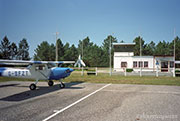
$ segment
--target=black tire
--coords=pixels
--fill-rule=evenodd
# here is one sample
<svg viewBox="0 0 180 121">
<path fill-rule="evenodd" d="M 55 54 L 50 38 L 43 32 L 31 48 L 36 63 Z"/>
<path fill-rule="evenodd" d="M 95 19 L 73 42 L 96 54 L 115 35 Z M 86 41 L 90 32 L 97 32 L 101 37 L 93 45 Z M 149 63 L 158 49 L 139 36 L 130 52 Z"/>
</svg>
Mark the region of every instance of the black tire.
<svg viewBox="0 0 180 121">
<path fill-rule="evenodd" d="M 60 88 L 65 88 L 65 84 L 63 83 L 61 83 L 60 86 Z"/>
<path fill-rule="evenodd" d="M 48 83 L 49 86 L 53 86 L 54 84 L 54 82 L 50 80 Z"/>
<path fill-rule="evenodd" d="M 29 86 L 30 90 L 35 90 L 36 89 L 36 85 L 34 84 L 32 84 Z"/>
</svg>

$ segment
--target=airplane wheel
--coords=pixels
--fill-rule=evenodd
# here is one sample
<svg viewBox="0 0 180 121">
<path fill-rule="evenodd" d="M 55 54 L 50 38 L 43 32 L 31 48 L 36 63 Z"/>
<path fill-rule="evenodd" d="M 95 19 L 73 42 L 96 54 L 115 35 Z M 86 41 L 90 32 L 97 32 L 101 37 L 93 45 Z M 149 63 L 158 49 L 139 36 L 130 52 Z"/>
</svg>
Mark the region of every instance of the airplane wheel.
<svg viewBox="0 0 180 121">
<path fill-rule="evenodd" d="M 65 88 L 65 84 L 63 83 L 61 83 L 60 86 L 60 88 Z"/>
<path fill-rule="evenodd" d="M 29 86 L 30 90 L 35 90 L 36 89 L 36 85 L 34 84 L 32 84 Z"/>
<path fill-rule="evenodd" d="M 50 80 L 48 83 L 49 86 L 53 86 L 54 82 Z"/>
</svg>

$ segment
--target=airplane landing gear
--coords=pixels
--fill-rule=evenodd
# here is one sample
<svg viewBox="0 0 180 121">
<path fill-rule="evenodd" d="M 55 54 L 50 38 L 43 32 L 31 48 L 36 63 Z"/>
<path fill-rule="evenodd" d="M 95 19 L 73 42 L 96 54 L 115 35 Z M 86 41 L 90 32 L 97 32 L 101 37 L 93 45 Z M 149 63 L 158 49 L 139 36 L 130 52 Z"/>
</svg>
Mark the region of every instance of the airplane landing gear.
<svg viewBox="0 0 180 121">
<path fill-rule="evenodd" d="M 29 86 L 30 90 L 35 90 L 36 89 L 36 85 L 33 83 Z"/>
<path fill-rule="evenodd" d="M 38 83 L 38 79 L 36 79 L 35 83 L 33 83 L 29 86 L 30 90 L 35 90 L 36 88 L 36 84 Z"/>
<path fill-rule="evenodd" d="M 62 82 L 60 82 L 60 88 L 65 88 L 65 84 Z"/>
<path fill-rule="evenodd" d="M 49 86 L 53 86 L 54 83 L 51 79 L 48 83 Z"/>
</svg>

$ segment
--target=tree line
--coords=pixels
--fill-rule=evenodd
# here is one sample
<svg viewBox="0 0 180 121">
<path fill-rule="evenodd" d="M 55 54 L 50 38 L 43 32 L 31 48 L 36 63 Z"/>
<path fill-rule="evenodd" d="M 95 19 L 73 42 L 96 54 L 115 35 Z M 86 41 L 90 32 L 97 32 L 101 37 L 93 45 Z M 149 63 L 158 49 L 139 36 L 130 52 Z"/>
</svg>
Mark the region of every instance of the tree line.
<svg viewBox="0 0 180 121">
<path fill-rule="evenodd" d="M 80 40 L 79 39 L 79 43 L 77 47 L 73 44 L 71 46 L 68 42 L 64 44 L 63 43 L 60 38 L 57 40 L 58 50 L 58 60 L 66 60 L 68 61 L 73 60 L 77 60 L 79 55 L 81 55 L 83 60 L 86 64 L 88 66 L 94 67 L 95 66 L 99 66 L 103 67 L 108 66 L 109 62 L 109 44 L 110 40 L 113 42 L 117 42 L 117 39 L 114 37 L 110 35 L 104 41 L 102 46 L 99 46 L 91 41 L 89 37 L 84 38 L 86 39 Z M 43 60 L 54 61 L 55 59 L 55 46 L 52 42 L 52 44 L 50 44 L 46 41 L 43 41 L 35 50 L 34 59 L 37 60 Z"/>
<path fill-rule="evenodd" d="M 57 39 L 58 51 L 58 60 L 77 60 L 78 56 L 81 55 L 83 60 L 86 64 L 87 66 L 94 67 L 105 67 L 109 66 L 109 55 L 110 51 L 109 50 L 110 42 L 113 43 L 117 43 L 118 41 L 116 38 L 111 35 L 108 35 L 103 41 L 101 46 L 99 46 L 91 41 L 89 37 L 84 38 L 83 40 L 79 40 L 79 42 L 77 48 L 74 44 L 70 45 L 68 42 L 64 44 L 61 39 Z M 156 44 L 152 41 L 149 43 L 145 43 L 145 42 L 142 37 L 138 36 L 132 41 L 135 43 L 134 52 L 135 56 L 139 56 L 140 54 L 140 40 L 141 42 L 142 50 L 142 54 L 143 56 L 162 55 L 171 55 L 171 57 L 174 53 L 174 39 L 170 42 L 162 41 L 158 41 L 160 42 Z M 30 59 L 29 54 L 29 47 L 28 43 L 26 39 L 23 39 L 19 42 L 18 47 L 15 43 L 11 43 L 8 39 L 6 35 L 1 42 L 0 47 L 0 58 L 3 59 L 13 59 L 24 60 L 28 60 Z M 51 43 L 46 42 L 48 41 L 42 41 L 37 47 L 34 51 L 35 51 L 34 56 L 33 55 L 34 60 L 39 60 L 54 61 L 55 59 L 55 44 Z M 176 60 L 180 60 L 180 48 L 180 38 L 176 36 L 175 40 L 176 44 Z M 113 47 L 111 53 L 113 59 L 113 54 L 114 50 Z M 122 39 L 121 43 L 125 42 Z"/>
<path fill-rule="evenodd" d="M 145 42 L 142 37 L 137 37 L 132 41 L 137 44 L 135 44 L 134 53 L 136 56 L 140 55 L 140 42 L 141 40 L 142 50 L 142 55 L 146 56 L 159 55 L 164 55 L 173 56 L 174 54 L 174 40 L 175 42 L 175 53 L 176 51 L 175 57 L 176 55 L 175 59 L 178 60 L 180 60 L 180 39 L 177 35 L 177 37 L 175 37 L 175 39 L 170 42 L 166 42 L 165 40 L 161 41 L 158 41 L 160 42 L 156 44 L 152 41 L 149 43 L 145 43 Z"/>
<path fill-rule="evenodd" d="M 30 60 L 29 51 L 29 46 L 27 41 L 24 37 L 18 44 L 18 45 L 17 47 L 16 43 L 12 42 L 12 44 L 7 37 L 6 35 L 1 41 L 0 46 L 0 59 L 18 60 Z"/>
</svg>

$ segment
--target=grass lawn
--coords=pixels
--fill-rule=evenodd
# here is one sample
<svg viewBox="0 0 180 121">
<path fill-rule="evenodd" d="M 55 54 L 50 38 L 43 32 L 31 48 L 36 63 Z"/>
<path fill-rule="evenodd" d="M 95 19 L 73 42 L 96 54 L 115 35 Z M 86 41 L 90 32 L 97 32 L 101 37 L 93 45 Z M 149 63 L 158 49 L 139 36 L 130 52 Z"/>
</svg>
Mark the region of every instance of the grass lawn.
<svg viewBox="0 0 180 121">
<path fill-rule="evenodd" d="M 141 77 L 137 76 L 126 76 L 128 77 L 117 75 L 109 76 L 109 74 L 98 74 L 98 76 L 91 75 L 91 76 L 86 75 L 82 76 L 78 73 L 72 73 L 71 76 L 70 76 L 63 81 L 66 82 L 83 82 L 100 83 L 106 83 L 123 84 L 138 84 L 155 85 L 175 85 L 180 86 L 180 77 L 170 77 L 160 76 L 162 77 L 145 76 Z M 20 79 L 14 78 L 0 77 L 0 82 L 7 81 L 33 81 L 35 80 L 27 79 Z"/>
<path fill-rule="evenodd" d="M 76 74 L 74 73 L 63 81 L 68 82 L 83 82 L 100 83 L 106 83 L 123 84 L 139 84 L 156 85 L 175 85 L 180 86 L 180 77 L 167 77 L 163 76 L 159 77 L 149 76 L 145 76 L 141 77 L 137 76 L 127 76 L 115 75 L 109 76 L 109 74 L 98 74 L 98 76 L 89 75 L 89 76 L 87 75 L 81 76 L 81 74 Z"/>
</svg>

